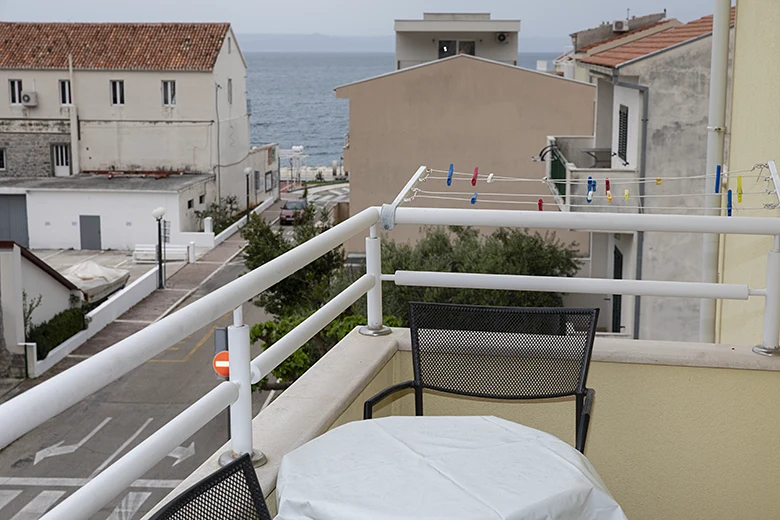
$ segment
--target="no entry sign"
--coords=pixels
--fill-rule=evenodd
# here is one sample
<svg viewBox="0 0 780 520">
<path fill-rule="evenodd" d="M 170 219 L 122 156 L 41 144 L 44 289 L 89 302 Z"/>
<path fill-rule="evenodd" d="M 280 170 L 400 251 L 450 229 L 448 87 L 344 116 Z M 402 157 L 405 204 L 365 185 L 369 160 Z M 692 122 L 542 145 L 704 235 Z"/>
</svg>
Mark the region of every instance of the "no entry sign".
<svg viewBox="0 0 780 520">
<path fill-rule="evenodd" d="M 213 367 L 216 373 L 220 376 L 225 377 L 229 377 L 229 355 L 228 351 L 223 351 L 218 353 L 214 356 L 213 363 Z"/>
</svg>

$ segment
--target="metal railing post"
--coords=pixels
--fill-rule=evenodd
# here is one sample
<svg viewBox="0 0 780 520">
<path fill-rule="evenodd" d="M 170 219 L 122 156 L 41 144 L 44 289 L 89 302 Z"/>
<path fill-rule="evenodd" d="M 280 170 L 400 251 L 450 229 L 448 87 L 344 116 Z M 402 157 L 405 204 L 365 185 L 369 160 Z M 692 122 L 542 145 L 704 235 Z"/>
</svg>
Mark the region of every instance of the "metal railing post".
<svg viewBox="0 0 780 520">
<path fill-rule="evenodd" d="M 367 321 L 368 325 L 360 328 L 359 332 L 364 335 L 371 336 L 381 336 L 390 334 L 392 330 L 383 325 L 382 297 L 381 274 L 381 244 L 376 225 L 372 225 L 370 229 L 370 236 L 366 238 L 366 273 L 374 277 L 375 283 L 373 287 L 367 292 Z"/>
<path fill-rule="evenodd" d="M 251 453 L 254 466 L 264 465 L 267 461 L 264 454 L 253 449 L 252 434 L 252 398 L 250 357 L 250 333 L 249 326 L 243 323 L 243 314 L 242 307 L 238 306 L 233 312 L 234 324 L 228 327 L 229 380 L 238 387 L 238 398 L 230 407 L 230 419 L 231 449 L 220 456 L 219 463 L 222 467 L 244 454 Z"/>
<path fill-rule="evenodd" d="M 774 236 L 774 250 L 768 253 L 767 261 L 766 282 L 766 291 L 763 327 L 762 344 L 753 347 L 753 352 L 763 355 L 772 356 L 780 355 L 780 346 L 778 346 L 778 341 L 780 337 L 780 235 Z"/>
</svg>

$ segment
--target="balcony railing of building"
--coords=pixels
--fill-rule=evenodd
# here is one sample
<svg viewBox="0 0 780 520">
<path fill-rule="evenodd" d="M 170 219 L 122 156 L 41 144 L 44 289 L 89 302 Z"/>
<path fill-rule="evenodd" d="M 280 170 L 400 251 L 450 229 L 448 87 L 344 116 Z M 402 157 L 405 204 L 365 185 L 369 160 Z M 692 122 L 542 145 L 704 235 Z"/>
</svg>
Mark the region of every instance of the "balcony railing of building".
<svg viewBox="0 0 780 520">
<path fill-rule="evenodd" d="M 551 181 L 560 211 L 572 211 L 638 213 L 640 200 L 637 188 L 637 170 L 630 168 L 611 168 L 611 149 L 594 147 L 594 136 L 571 136 L 569 137 L 548 137 L 547 142 L 551 151 L 547 165 L 547 176 Z M 615 196 L 608 204 L 603 200 L 592 203 L 587 200 L 588 190 L 588 178 L 597 179 L 603 189 L 605 178 L 611 181 L 611 192 Z M 626 190 L 630 192 L 627 200 L 624 195 Z"/>
<path fill-rule="evenodd" d="M 435 59 L 431 59 L 427 60 L 397 60 L 397 70 L 399 70 L 420 65 L 434 61 L 438 61 Z M 515 66 L 517 66 L 517 60 L 491 60 L 500 63 Z"/>
<path fill-rule="evenodd" d="M 756 349 L 763 353 L 777 353 L 780 330 L 780 220 L 749 217 L 736 218 L 670 215 L 650 215 L 574 214 L 562 212 L 533 212 L 506 210 L 452 209 L 402 207 L 414 188 L 429 171 L 421 166 L 392 203 L 377 207 L 371 207 L 219 289 L 5 403 L 0 406 L 0 449 L 197 331 L 201 326 L 233 311 L 234 323 L 229 329 L 230 380 L 219 385 L 59 504 L 42 518 L 88 519 L 228 406 L 230 410 L 231 439 L 228 457 L 255 452 L 252 427 L 252 383 L 258 382 L 362 296 L 367 294 L 367 326 L 360 331 L 369 336 L 390 333 L 383 325 L 381 281 L 390 281 L 402 285 L 606 294 L 617 294 L 746 300 L 751 296 L 765 297 L 762 345 Z M 740 284 L 574 278 L 460 273 L 399 272 L 382 274 L 379 230 L 391 231 L 396 224 L 475 226 L 611 231 L 615 232 L 716 233 L 774 236 L 774 249 L 768 253 L 767 288 L 753 288 Z M 329 251 L 366 230 L 366 273 L 271 347 L 250 361 L 250 327 L 242 321 L 241 305 Z"/>
</svg>

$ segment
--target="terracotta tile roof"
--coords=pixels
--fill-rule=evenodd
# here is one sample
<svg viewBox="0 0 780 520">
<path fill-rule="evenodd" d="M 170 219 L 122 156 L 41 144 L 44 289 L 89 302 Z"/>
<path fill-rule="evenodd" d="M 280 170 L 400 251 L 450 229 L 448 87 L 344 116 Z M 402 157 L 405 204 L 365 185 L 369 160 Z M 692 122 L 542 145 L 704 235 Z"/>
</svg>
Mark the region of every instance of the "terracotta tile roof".
<svg viewBox="0 0 780 520">
<path fill-rule="evenodd" d="M 582 59 L 581 63 L 598 65 L 608 67 L 616 67 L 624 63 L 673 46 L 702 36 L 712 32 L 713 15 L 709 15 L 686 24 L 671 28 Z M 731 9 L 731 22 L 733 25 L 735 18 L 735 7 Z"/>
<path fill-rule="evenodd" d="M 74 69 L 121 70 L 172 70 L 205 71 L 212 70 L 229 27 L 229 23 L 20 23 L 0 22 L 0 69 L 68 69 L 68 54 L 73 56 Z"/>
<path fill-rule="evenodd" d="M 672 19 L 664 19 L 652 24 L 635 29 L 631 29 L 628 31 L 617 35 L 591 44 L 583 47 L 577 50 L 577 53 L 585 53 L 591 49 L 605 44 L 611 42 L 649 30 L 663 24 L 668 24 Z"/>
</svg>

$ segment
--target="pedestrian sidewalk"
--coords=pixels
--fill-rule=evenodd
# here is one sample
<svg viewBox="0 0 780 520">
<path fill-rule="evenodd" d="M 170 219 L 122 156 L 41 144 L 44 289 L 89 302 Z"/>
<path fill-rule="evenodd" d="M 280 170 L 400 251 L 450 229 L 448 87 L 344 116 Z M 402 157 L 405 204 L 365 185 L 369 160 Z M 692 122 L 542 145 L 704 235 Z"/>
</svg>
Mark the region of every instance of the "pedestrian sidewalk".
<svg viewBox="0 0 780 520">
<path fill-rule="evenodd" d="M 119 317 L 64 359 L 38 378 L 22 380 L 0 379 L 0 403 L 12 398 L 126 338 L 187 304 L 189 298 L 228 264 L 239 259 L 246 244 L 238 231 L 192 264 L 186 264 L 175 270 L 171 270 L 166 282 L 165 289 L 155 291 Z M 278 201 L 261 214 L 262 218 L 271 223 L 278 218 L 280 208 L 283 201 Z"/>
</svg>

